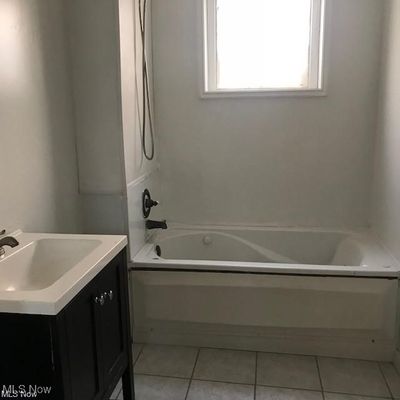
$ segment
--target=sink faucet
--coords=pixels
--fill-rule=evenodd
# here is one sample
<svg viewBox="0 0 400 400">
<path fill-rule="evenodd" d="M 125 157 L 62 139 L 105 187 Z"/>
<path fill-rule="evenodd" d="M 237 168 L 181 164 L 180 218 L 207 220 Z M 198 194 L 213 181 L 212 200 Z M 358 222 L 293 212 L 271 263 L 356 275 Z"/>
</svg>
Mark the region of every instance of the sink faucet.
<svg viewBox="0 0 400 400">
<path fill-rule="evenodd" d="M 12 248 L 13 248 L 19 245 L 19 243 L 15 238 L 8 236 L 7 237 L 1 238 L 0 241 L 0 257 L 4 256 L 5 255 L 5 251 L 4 246 L 8 246 Z"/>
<path fill-rule="evenodd" d="M 167 226 L 166 220 L 160 221 L 146 220 L 146 228 L 150 230 L 155 229 L 165 229 L 169 228 Z"/>
</svg>

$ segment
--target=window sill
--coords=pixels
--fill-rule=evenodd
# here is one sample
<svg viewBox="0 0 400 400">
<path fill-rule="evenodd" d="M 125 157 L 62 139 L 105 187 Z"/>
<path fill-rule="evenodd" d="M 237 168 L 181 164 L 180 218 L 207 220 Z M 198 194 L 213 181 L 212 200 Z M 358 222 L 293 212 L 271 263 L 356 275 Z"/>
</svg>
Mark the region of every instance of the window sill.
<svg viewBox="0 0 400 400">
<path fill-rule="evenodd" d="M 232 98 L 275 98 L 298 97 L 325 97 L 328 95 L 324 89 L 299 89 L 297 90 L 232 90 L 204 91 L 200 94 L 202 99 L 209 99 Z"/>
</svg>

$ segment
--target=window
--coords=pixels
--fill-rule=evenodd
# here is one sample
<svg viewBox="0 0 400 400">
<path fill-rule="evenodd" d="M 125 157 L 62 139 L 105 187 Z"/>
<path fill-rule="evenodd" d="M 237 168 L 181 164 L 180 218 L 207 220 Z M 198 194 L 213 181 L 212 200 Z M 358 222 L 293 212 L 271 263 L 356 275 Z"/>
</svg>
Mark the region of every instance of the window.
<svg viewBox="0 0 400 400">
<path fill-rule="evenodd" d="M 324 0 L 204 0 L 205 38 L 205 93 L 232 93 L 273 92 L 300 93 L 322 90 L 322 63 Z"/>
</svg>

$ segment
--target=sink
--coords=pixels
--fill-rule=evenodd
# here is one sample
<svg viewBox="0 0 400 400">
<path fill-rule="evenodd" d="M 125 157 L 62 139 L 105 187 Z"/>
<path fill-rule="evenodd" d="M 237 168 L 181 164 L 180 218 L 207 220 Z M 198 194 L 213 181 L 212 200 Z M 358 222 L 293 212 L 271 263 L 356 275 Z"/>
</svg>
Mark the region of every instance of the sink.
<svg viewBox="0 0 400 400">
<path fill-rule="evenodd" d="M 18 231 L 10 235 L 18 239 L 19 245 L 12 249 L 6 248 L 6 255 L 0 259 L 0 312 L 55 315 L 113 259 L 127 244 L 126 236 L 108 235 L 79 235 L 57 234 L 38 234 Z"/>
<path fill-rule="evenodd" d="M 48 287 L 54 283 L 97 247 L 102 243 L 98 240 L 56 239 L 40 239 L 32 242 L 12 255 L 4 259 L 0 264 L 0 291 L 35 290 L 42 289 Z"/>
</svg>

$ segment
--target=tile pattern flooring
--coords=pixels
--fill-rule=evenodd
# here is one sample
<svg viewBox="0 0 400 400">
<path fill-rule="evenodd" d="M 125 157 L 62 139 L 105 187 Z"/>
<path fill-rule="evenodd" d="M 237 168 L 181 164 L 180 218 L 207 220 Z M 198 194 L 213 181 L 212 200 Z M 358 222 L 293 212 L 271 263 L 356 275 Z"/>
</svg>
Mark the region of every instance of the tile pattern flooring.
<svg viewBox="0 0 400 400">
<path fill-rule="evenodd" d="M 391 399 L 400 400 L 400 376 L 392 364 L 367 361 L 321 357 L 290 355 L 255 352 L 190 347 L 135 344 L 134 349 L 136 400 L 370 400 Z M 123 400 L 121 382 L 113 392 L 111 400 Z"/>
</svg>

